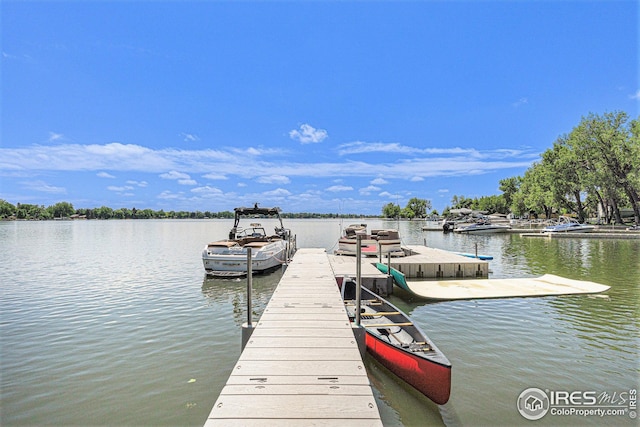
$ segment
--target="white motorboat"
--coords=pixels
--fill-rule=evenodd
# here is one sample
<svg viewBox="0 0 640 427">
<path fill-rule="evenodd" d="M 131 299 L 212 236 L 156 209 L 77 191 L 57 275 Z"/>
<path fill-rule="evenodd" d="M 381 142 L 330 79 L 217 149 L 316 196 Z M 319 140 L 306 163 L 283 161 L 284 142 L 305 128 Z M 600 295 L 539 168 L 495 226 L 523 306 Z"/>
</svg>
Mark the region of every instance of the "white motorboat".
<svg viewBox="0 0 640 427">
<path fill-rule="evenodd" d="M 586 224 L 582 224 L 572 218 L 564 217 L 560 217 L 559 222 L 555 225 L 545 227 L 542 231 L 544 233 L 584 233 L 591 232 L 595 230 L 595 226 Z"/>
<path fill-rule="evenodd" d="M 338 255 L 351 255 L 355 256 L 357 253 L 357 236 L 361 235 L 361 254 L 365 256 L 377 256 L 381 253 L 384 255 L 391 254 L 391 256 L 404 256 L 405 254 L 401 244 L 398 231 L 394 229 L 389 229 L 371 230 L 370 234 L 367 233 L 367 224 L 352 224 L 345 228 L 343 236 L 339 239 L 338 248 L 335 252 Z"/>
<path fill-rule="evenodd" d="M 258 273 L 273 269 L 287 262 L 296 250 L 296 243 L 295 238 L 289 229 L 284 228 L 280 214 L 280 209 L 276 207 L 272 208 L 260 208 L 257 204 L 252 208 L 239 207 L 234 209 L 235 213 L 234 224 L 230 231 L 228 239 L 208 243 L 204 248 L 202 254 L 203 265 L 206 273 L 211 276 L 222 276 L 243 275 L 247 273 L 247 254 L 249 247 L 251 250 L 251 265 L 253 273 Z M 277 218 L 279 222 L 274 234 L 268 234 L 263 226 L 259 223 L 251 223 L 249 227 L 243 228 L 239 226 L 240 220 L 245 217 Z"/>
<path fill-rule="evenodd" d="M 494 224 L 488 221 L 481 221 L 465 226 L 456 228 L 454 231 L 458 233 L 469 234 L 480 234 L 501 233 L 506 232 L 511 229 L 511 225 L 499 224 Z"/>
</svg>

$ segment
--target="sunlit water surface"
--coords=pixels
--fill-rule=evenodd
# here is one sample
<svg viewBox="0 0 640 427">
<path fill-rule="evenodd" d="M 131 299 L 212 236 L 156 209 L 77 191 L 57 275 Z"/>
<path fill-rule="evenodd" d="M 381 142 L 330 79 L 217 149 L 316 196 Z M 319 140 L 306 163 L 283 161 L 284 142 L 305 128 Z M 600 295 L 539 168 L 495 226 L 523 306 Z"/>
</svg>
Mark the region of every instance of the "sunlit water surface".
<svg viewBox="0 0 640 427">
<path fill-rule="evenodd" d="M 240 324 L 246 320 L 245 280 L 204 280 L 200 250 L 209 241 L 225 237 L 232 222 L 221 220 L 136 220 L 132 221 L 94 221 L 0 222 L 0 313 L 1 425 L 202 425 L 240 353 Z M 520 416 L 515 403 L 524 388 L 619 393 L 639 388 L 639 352 L 640 242 L 619 240 L 522 238 L 517 235 L 465 236 L 422 230 L 423 222 L 368 220 L 369 228 L 398 227 L 404 242 L 460 251 L 492 255 L 490 277 L 530 277 L 549 273 L 603 283 L 613 287 L 603 295 L 525 298 L 428 303 L 398 292 L 389 299 L 412 316 L 454 364 L 451 402 L 439 407 L 412 390 L 368 357 L 367 368 L 385 425 L 515 425 L 531 423 Z M 335 248 L 343 224 L 337 220 L 290 220 L 285 223 L 297 234 L 299 247 Z M 608 417 L 546 416 L 535 423 L 542 425 L 635 425 L 628 416 Z M 281 276 L 281 271 L 254 277 L 253 312 L 261 314 Z"/>
</svg>

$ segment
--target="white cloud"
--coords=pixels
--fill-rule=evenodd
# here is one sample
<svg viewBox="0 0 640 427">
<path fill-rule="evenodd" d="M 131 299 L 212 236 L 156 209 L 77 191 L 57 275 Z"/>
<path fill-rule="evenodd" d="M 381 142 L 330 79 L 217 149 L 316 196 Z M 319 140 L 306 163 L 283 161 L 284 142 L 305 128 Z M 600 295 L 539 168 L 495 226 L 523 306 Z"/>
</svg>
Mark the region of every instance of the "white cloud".
<svg viewBox="0 0 640 427">
<path fill-rule="evenodd" d="M 106 178 L 113 179 L 116 177 L 106 172 L 98 172 L 96 175 L 101 178 Z"/>
<path fill-rule="evenodd" d="M 170 191 L 164 191 L 157 196 L 157 197 L 161 199 L 168 200 L 177 200 L 177 199 L 181 200 L 185 199 L 182 193 L 173 193 Z"/>
<path fill-rule="evenodd" d="M 177 182 L 181 185 L 197 185 L 197 181 L 196 181 L 192 179 L 178 179 Z"/>
<path fill-rule="evenodd" d="M 93 144 L 87 145 L 76 144 L 46 145 L 36 145 L 19 148 L 0 148 L 0 169 L 29 170 L 36 170 L 87 171 L 116 170 L 120 171 L 131 170 L 143 172 L 160 172 L 178 168 L 182 162 L 187 161 L 191 164 L 194 160 L 191 152 L 180 151 L 171 149 L 155 150 L 132 144 L 109 143 L 102 145 Z M 206 150 L 198 153 L 198 159 L 208 159 L 212 155 Z"/>
<path fill-rule="evenodd" d="M 61 140 L 64 138 L 64 135 L 59 133 L 51 132 L 50 130 L 49 135 L 48 142 L 52 142 L 56 141 Z"/>
<path fill-rule="evenodd" d="M 180 133 L 181 137 L 183 137 L 183 141 L 188 142 L 192 142 L 199 141 L 200 139 L 197 135 L 189 133 Z"/>
<path fill-rule="evenodd" d="M 630 100 L 631 99 L 640 100 L 640 90 L 638 90 L 635 94 L 629 95 Z"/>
<path fill-rule="evenodd" d="M 269 191 L 262 193 L 263 195 L 268 197 L 272 197 L 276 196 L 277 197 L 288 196 L 292 194 L 291 192 L 285 189 L 281 188 L 277 188 L 277 189 Z"/>
<path fill-rule="evenodd" d="M 359 188 L 359 193 L 362 195 L 369 195 L 373 192 L 376 192 L 382 190 L 380 189 L 382 188 L 371 185 L 360 189 Z"/>
<path fill-rule="evenodd" d="M 248 154 L 254 156 L 258 156 L 262 154 L 261 150 L 257 149 L 253 147 L 250 147 L 245 150 L 246 154 Z"/>
<path fill-rule="evenodd" d="M 299 130 L 291 130 L 289 133 L 290 138 L 298 141 L 303 144 L 312 143 L 317 143 L 321 142 L 328 137 L 327 131 L 323 129 L 317 129 L 308 124 L 302 124 Z"/>
<path fill-rule="evenodd" d="M 377 185 L 383 185 L 388 184 L 388 181 L 382 178 L 377 178 L 370 181 L 370 184 Z"/>
<path fill-rule="evenodd" d="M 420 176 L 414 176 L 409 180 L 412 182 L 419 182 L 424 181 L 424 178 Z"/>
<path fill-rule="evenodd" d="M 59 187 L 51 185 L 43 181 L 26 181 L 21 183 L 24 187 L 34 191 L 49 193 L 56 194 L 61 194 L 66 193 L 66 189 L 63 187 Z"/>
<path fill-rule="evenodd" d="M 353 189 L 353 187 L 349 186 L 339 185 L 336 185 L 329 187 L 325 190 L 328 191 L 333 192 L 352 191 Z"/>
<path fill-rule="evenodd" d="M 266 184 L 286 184 L 290 183 L 290 179 L 286 176 L 280 175 L 272 175 L 268 176 L 262 176 L 257 179 L 258 184 L 259 183 Z"/>
<path fill-rule="evenodd" d="M 209 173 L 202 176 L 203 178 L 213 180 L 226 180 L 229 178 L 223 174 L 213 173 Z"/>
<path fill-rule="evenodd" d="M 520 106 L 528 104 L 528 98 L 524 97 L 522 97 L 512 104 L 513 107 L 516 108 L 520 107 Z"/>
<path fill-rule="evenodd" d="M 370 162 L 336 159 L 324 162 L 302 156 L 296 161 L 283 162 L 281 158 L 269 158 L 268 154 L 281 154 L 281 150 L 263 151 L 264 159 L 247 161 L 247 157 L 238 155 L 235 147 L 224 150 L 197 150 L 153 149 L 137 145 L 124 145 L 117 142 L 103 145 L 64 144 L 60 145 L 37 145 L 20 148 L 0 147 L 0 174 L 7 176 L 11 173 L 23 176 L 36 174 L 40 171 L 62 171 L 66 172 L 89 171 L 97 174 L 106 170 L 157 174 L 164 179 L 193 181 L 190 175 L 179 171 L 187 170 L 194 174 L 206 174 L 205 179 L 233 179 L 234 183 L 245 183 L 257 177 L 270 177 L 272 183 L 282 185 L 287 179 L 292 181 L 299 177 L 312 179 L 325 178 L 335 185 L 331 191 L 346 191 L 339 188 L 348 188 L 345 183 L 354 178 L 362 178 L 377 186 L 383 185 L 381 179 L 387 182 L 397 179 L 464 176 L 473 173 L 491 173 L 495 171 L 529 167 L 539 155 L 531 151 L 507 148 L 481 152 L 471 149 L 454 148 L 450 149 L 416 149 L 409 147 L 414 154 L 434 154 L 418 156 L 414 155 L 406 159 L 384 159 Z M 373 147 L 359 143 L 350 147 L 364 153 Z M 372 148 L 383 149 L 382 145 Z M 192 181 L 187 185 L 195 185 Z"/>
<path fill-rule="evenodd" d="M 130 186 L 109 186 L 108 185 L 107 190 L 111 191 L 120 192 L 129 191 L 134 189 L 134 187 Z"/>
<path fill-rule="evenodd" d="M 190 190 L 193 193 L 205 196 L 216 195 L 222 195 L 223 191 L 215 187 L 208 186 L 205 186 L 201 187 L 197 187 Z"/>
<path fill-rule="evenodd" d="M 380 193 L 377 195 L 384 198 L 393 199 L 398 199 L 400 196 L 397 194 L 393 194 L 389 192 L 385 191 Z"/>
<path fill-rule="evenodd" d="M 349 142 L 338 147 L 338 154 L 341 156 L 348 154 L 357 154 L 379 152 L 406 154 L 442 154 L 459 155 L 461 154 L 477 156 L 479 151 L 471 148 L 462 148 L 458 147 L 448 148 L 419 148 L 402 145 L 398 143 L 386 143 L 378 142 L 370 143 L 362 141 Z"/>
<path fill-rule="evenodd" d="M 130 180 L 126 181 L 127 184 L 134 185 L 140 187 L 145 187 L 149 184 L 145 181 L 141 181 Z"/>
<path fill-rule="evenodd" d="M 160 177 L 164 179 L 179 180 L 187 180 L 191 178 L 189 175 L 184 173 L 173 170 L 169 172 L 161 174 Z"/>
</svg>

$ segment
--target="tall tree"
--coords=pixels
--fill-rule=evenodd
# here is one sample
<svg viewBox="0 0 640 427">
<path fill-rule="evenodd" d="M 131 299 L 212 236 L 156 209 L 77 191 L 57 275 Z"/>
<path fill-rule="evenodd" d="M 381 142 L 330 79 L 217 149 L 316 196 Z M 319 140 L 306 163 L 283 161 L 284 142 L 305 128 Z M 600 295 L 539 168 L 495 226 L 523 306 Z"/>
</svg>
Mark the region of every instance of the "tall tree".
<svg viewBox="0 0 640 427">
<path fill-rule="evenodd" d="M 383 206 L 382 211 L 382 213 L 383 217 L 388 218 L 395 218 L 399 217 L 401 213 L 401 209 L 399 205 L 390 202 Z"/>
<path fill-rule="evenodd" d="M 541 163 L 536 162 L 525 173 L 518 193 L 517 198 L 520 199 L 527 210 L 535 212 L 544 212 L 546 218 L 551 218 L 553 199 L 553 194 L 550 187 L 548 174 L 544 167 Z"/>
<path fill-rule="evenodd" d="M 51 214 L 54 218 L 58 218 L 69 217 L 75 213 L 75 209 L 74 209 L 72 204 L 68 202 L 59 202 L 47 208 Z"/>
<path fill-rule="evenodd" d="M 605 169 L 618 187 L 622 189 L 629 201 L 634 212 L 635 222 L 640 224 L 640 198 L 639 194 L 640 172 L 640 149 L 637 119 L 628 124 L 628 115 L 622 111 L 613 113 L 606 113 L 602 116 L 591 114 L 587 117 L 582 119 L 581 123 L 574 129 L 571 144 L 577 155 L 585 164 L 593 169 Z"/>
<path fill-rule="evenodd" d="M 427 211 L 429 209 L 431 209 L 431 201 L 414 197 L 409 200 L 405 209 L 413 213 L 411 217 L 415 217 L 422 218 L 426 217 Z"/>
<path fill-rule="evenodd" d="M 507 178 L 499 181 L 499 188 L 503 193 L 504 198 L 507 206 L 511 206 L 513 201 L 513 197 L 518 190 L 521 183 L 521 177 L 510 177 L 512 178 Z"/>
<path fill-rule="evenodd" d="M 547 177 L 546 181 L 553 196 L 553 201 L 555 205 L 569 211 L 577 214 L 580 222 L 584 222 L 586 218 L 584 206 L 582 198 L 583 188 L 579 164 L 574 151 L 569 147 L 567 135 L 558 138 L 551 149 L 545 151 L 542 155 L 542 165 L 546 172 Z"/>
</svg>

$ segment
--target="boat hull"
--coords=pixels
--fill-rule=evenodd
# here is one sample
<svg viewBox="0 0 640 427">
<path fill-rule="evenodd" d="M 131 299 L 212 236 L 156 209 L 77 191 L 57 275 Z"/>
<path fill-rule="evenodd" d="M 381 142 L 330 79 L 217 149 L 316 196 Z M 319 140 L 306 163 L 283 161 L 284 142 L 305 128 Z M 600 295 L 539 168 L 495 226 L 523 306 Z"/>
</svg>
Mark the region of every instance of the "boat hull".
<svg viewBox="0 0 640 427">
<path fill-rule="evenodd" d="M 380 339 L 372 333 L 366 332 L 366 347 L 370 354 L 384 366 L 396 375 L 438 404 L 444 404 L 449 400 L 451 384 L 451 367 L 441 365 L 437 363 L 415 355 L 405 350 L 389 344 Z"/>
<path fill-rule="evenodd" d="M 205 247 L 202 256 L 204 269 L 208 272 L 213 271 L 222 271 L 247 272 L 247 248 L 229 248 L 218 251 L 209 247 Z M 286 242 L 282 241 L 278 241 L 270 244 L 258 250 L 252 249 L 252 270 L 257 273 L 272 269 L 285 263 L 287 259 L 286 252 Z"/>
<path fill-rule="evenodd" d="M 589 233 L 594 231 L 596 227 L 590 226 L 585 226 L 581 227 L 561 228 L 545 228 L 542 233 L 553 234 L 558 234 L 569 233 L 574 234 L 585 233 Z"/>
</svg>

